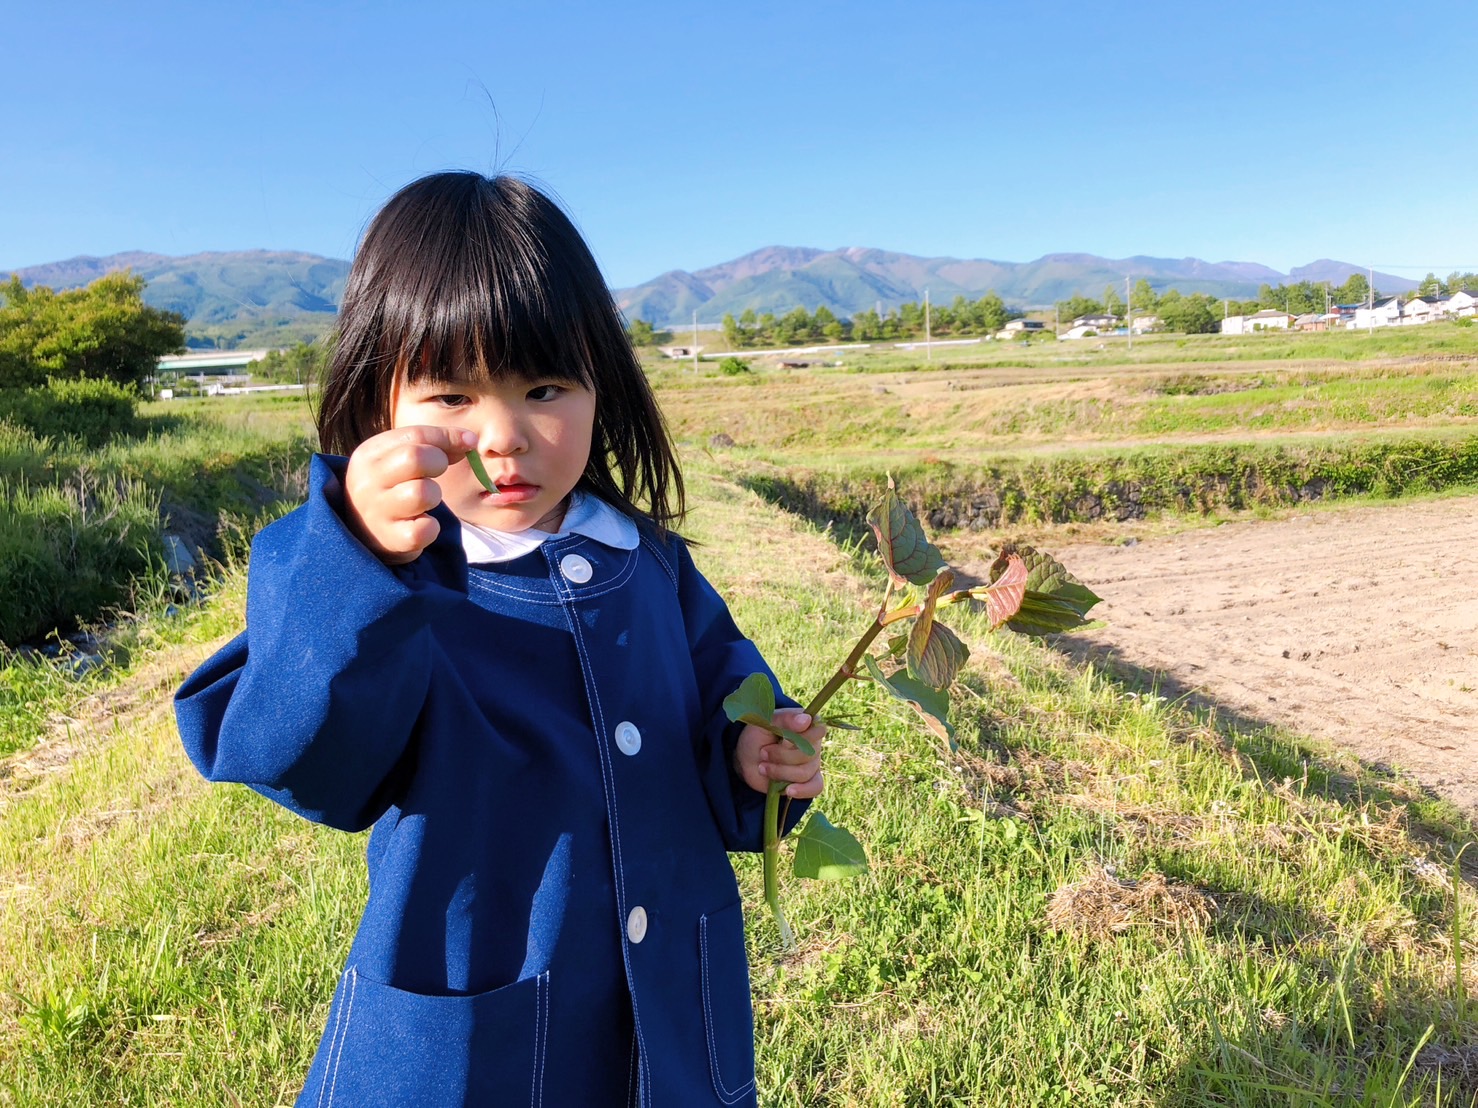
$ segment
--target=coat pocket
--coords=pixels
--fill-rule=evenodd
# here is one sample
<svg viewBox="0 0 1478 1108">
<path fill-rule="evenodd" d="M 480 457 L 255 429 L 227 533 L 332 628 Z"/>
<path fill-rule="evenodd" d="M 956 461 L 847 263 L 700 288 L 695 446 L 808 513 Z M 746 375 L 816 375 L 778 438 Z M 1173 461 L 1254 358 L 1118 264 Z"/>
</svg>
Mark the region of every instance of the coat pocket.
<svg viewBox="0 0 1478 1108">
<path fill-rule="evenodd" d="M 754 1063 L 754 1035 L 750 983 L 744 939 L 744 926 L 741 905 L 737 904 L 700 918 L 699 928 L 701 988 L 711 1075 L 716 1094 L 724 1104 L 733 1104 L 753 1099 L 755 1086 Z"/>
<path fill-rule="evenodd" d="M 368 979 L 352 966 L 344 974 L 310 1075 L 297 1104 L 314 1108 L 442 1108 L 467 1105 L 540 1105 L 549 1014 L 549 976 L 548 972 L 486 993 L 463 996 L 431 996 L 410 992 Z"/>
</svg>

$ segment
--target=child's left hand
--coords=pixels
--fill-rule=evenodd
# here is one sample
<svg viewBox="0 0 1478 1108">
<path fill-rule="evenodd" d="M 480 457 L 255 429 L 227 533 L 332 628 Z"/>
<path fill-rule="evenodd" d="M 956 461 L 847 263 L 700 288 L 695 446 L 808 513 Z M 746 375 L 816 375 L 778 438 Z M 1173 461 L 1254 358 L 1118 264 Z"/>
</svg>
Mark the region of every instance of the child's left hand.
<svg viewBox="0 0 1478 1108">
<path fill-rule="evenodd" d="M 755 724 L 747 724 L 740 733 L 733 761 L 735 771 L 752 788 L 759 792 L 766 792 L 772 779 L 790 782 L 783 794 L 794 799 L 816 797 L 823 788 L 823 777 L 820 767 L 822 742 L 827 729 L 825 723 L 817 723 L 799 708 L 781 708 L 774 713 L 773 723 L 808 738 L 817 753 L 808 756 L 792 743 Z"/>
</svg>

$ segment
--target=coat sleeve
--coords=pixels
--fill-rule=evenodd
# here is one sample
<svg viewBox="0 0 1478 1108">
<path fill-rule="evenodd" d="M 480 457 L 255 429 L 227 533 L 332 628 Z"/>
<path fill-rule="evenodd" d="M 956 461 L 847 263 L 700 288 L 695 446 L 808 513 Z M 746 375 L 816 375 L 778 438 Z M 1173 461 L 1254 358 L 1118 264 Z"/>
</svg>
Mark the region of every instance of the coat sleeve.
<svg viewBox="0 0 1478 1108">
<path fill-rule="evenodd" d="M 676 554 L 679 599 L 701 700 L 702 726 L 696 738 L 699 767 L 709 801 L 728 851 L 760 851 L 763 847 L 763 817 L 766 795 L 753 789 L 732 769 L 732 760 L 743 725 L 729 721 L 721 704 L 752 672 L 764 673 L 775 687 L 777 706 L 798 706 L 786 696 L 756 646 L 740 632 L 723 600 L 696 567 L 681 540 L 672 539 Z M 788 834 L 808 808 L 810 800 L 795 800 L 790 802 L 784 831 Z"/>
<path fill-rule="evenodd" d="M 352 536 L 341 519 L 345 459 L 314 456 L 308 503 L 263 530 L 253 542 L 248 572 L 246 630 L 207 661 L 180 687 L 174 702 L 184 749 L 208 780 L 243 782 L 309 819 L 349 831 L 371 825 L 392 802 L 415 754 L 410 741 L 440 652 L 429 625 L 466 596 L 466 566 L 455 518 L 439 507 L 440 537 L 410 566 L 390 569 Z"/>
</svg>

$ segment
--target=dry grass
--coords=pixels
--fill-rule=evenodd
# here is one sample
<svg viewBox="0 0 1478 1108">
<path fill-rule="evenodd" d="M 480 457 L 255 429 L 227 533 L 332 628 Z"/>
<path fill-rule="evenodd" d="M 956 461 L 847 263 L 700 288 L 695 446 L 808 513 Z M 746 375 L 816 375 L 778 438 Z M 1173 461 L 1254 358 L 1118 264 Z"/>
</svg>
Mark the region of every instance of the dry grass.
<svg viewBox="0 0 1478 1108">
<path fill-rule="evenodd" d="M 1045 916 L 1046 923 L 1054 930 L 1072 933 L 1090 940 L 1106 940 L 1136 927 L 1166 931 L 1203 930 L 1210 922 L 1217 906 L 1212 898 L 1194 887 L 1169 880 L 1163 874 L 1152 872 L 1137 880 L 1120 879 L 1109 866 L 1090 864 L 1085 876 L 1058 889 L 1050 897 Z"/>
</svg>

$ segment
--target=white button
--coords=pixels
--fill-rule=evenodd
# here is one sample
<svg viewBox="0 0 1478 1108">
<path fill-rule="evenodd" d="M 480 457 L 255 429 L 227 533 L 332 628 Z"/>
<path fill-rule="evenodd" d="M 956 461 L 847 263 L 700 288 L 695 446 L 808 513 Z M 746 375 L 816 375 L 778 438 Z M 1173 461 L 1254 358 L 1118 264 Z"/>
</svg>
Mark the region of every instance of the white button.
<svg viewBox="0 0 1478 1108">
<path fill-rule="evenodd" d="M 647 931 L 647 916 L 643 906 L 637 906 L 632 908 L 628 916 L 627 925 L 627 934 L 631 943 L 636 944 L 642 943 Z"/>
<path fill-rule="evenodd" d="M 593 574 L 592 566 L 586 558 L 577 554 L 569 554 L 561 559 L 560 566 L 561 571 L 565 577 L 576 584 L 583 584 L 589 581 Z"/>
<path fill-rule="evenodd" d="M 614 733 L 616 745 L 621 752 L 629 756 L 637 754 L 640 750 L 642 741 L 639 729 L 629 721 L 623 721 L 617 725 Z"/>
</svg>

